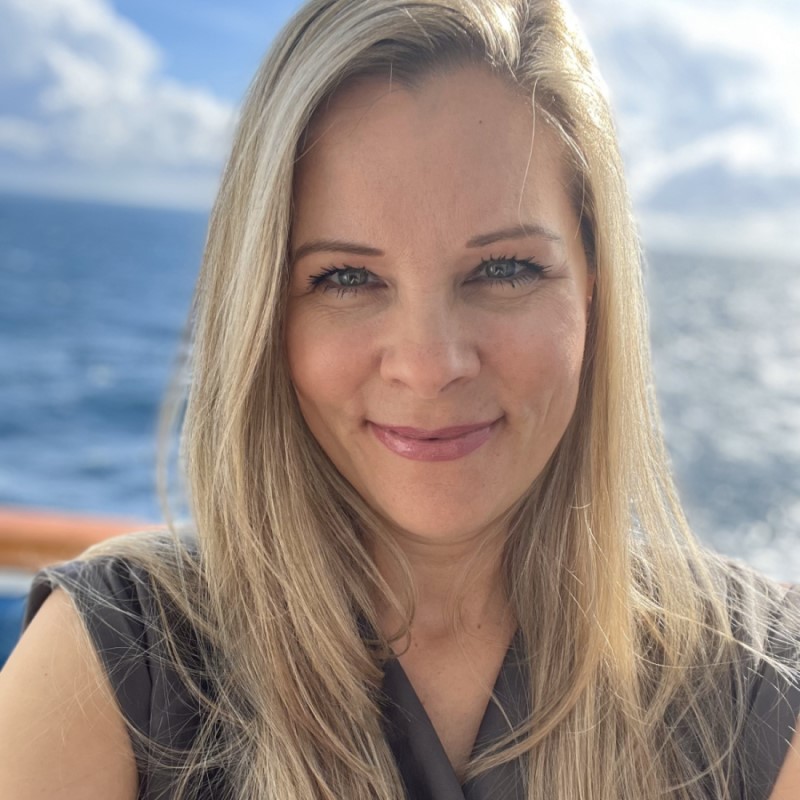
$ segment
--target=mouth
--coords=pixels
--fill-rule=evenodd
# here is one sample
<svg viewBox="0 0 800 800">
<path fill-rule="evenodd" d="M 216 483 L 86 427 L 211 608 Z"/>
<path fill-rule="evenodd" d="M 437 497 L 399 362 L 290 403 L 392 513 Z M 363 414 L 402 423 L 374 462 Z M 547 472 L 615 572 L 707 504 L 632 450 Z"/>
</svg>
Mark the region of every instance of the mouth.
<svg viewBox="0 0 800 800">
<path fill-rule="evenodd" d="M 499 424 L 502 418 L 494 420 L 437 429 L 425 429 L 405 426 L 383 425 L 368 421 L 368 425 L 377 440 L 395 454 L 411 460 L 424 461 L 449 461 L 466 457 L 489 441 Z"/>
</svg>

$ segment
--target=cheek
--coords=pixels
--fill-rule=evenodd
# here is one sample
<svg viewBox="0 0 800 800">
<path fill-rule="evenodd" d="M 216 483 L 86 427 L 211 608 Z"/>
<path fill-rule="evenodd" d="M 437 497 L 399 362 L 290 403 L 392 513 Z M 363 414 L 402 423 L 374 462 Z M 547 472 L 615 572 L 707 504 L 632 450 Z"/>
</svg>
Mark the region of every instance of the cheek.
<svg viewBox="0 0 800 800">
<path fill-rule="evenodd" d="M 538 408 L 553 401 L 573 406 L 579 382 L 585 345 L 585 318 L 570 306 L 554 308 L 552 313 L 536 315 L 522 324 L 507 326 L 505 330 L 499 331 L 495 341 L 505 341 L 507 345 L 496 350 L 495 362 L 511 384 L 517 387 L 516 395 L 521 405 Z"/>
<path fill-rule="evenodd" d="M 355 401 L 356 391 L 367 375 L 370 357 L 361 334 L 351 326 L 342 330 L 332 320 L 328 324 L 314 315 L 293 314 L 290 318 L 286 333 L 287 357 L 291 379 L 297 393 L 302 412 L 307 421 L 312 424 L 311 416 L 326 414 L 327 409 L 342 409 Z"/>
</svg>

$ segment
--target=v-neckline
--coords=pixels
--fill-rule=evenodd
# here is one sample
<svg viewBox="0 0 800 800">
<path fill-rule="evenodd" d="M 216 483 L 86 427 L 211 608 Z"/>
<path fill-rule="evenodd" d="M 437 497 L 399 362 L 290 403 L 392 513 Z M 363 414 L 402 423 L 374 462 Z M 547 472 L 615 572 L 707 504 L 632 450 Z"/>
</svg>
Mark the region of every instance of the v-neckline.
<svg viewBox="0 0 800 800">
<path fill-rule="evenodd" d="M 397 658 L 392 658 L 384 665 L 384 723 L 386 734 L 405 784 L 408 797 L 414 800 L 516 800 L 523 798 L 523 778 L 518 761 L 509 762 L 468 781 L 462 786 L 429 717 L 412 684 Z M 529 704 L 520 633 L 518 629 L 509 646 L 493 686 L 493 695 L 502 704 L 503 710 L 490 697 L 481 720 L 471 756 L 473 758 L 511 730 L 521 724 L 528 715 Z"/>
</svg>

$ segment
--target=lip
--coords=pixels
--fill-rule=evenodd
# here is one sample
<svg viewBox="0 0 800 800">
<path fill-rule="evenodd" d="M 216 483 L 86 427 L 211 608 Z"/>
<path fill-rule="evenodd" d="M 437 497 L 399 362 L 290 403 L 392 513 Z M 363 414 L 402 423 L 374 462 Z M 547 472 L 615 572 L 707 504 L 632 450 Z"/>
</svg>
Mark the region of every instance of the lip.
<svg viewBox="0 0 800 800">
<path fill-rule="evenodd" d="M 465 457 L 484 445 L 490 438 L 500 419 L 431 430 L 404 426 L 382 425 L 370 421 L 368 425 L 378 441 L 395 454 L 411 460 L 432 462 L 456 460 Z"/>
</svg>

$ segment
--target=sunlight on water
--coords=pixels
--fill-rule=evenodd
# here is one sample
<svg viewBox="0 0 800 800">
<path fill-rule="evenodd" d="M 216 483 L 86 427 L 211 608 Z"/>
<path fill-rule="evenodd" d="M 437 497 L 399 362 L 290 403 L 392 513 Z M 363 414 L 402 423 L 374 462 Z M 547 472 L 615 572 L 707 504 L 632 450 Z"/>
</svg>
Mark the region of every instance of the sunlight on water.
<svg viewBox="0 0 800 800">
<path fill-rule="evenodd" d="M 654 255 L 650 260 L 648 280 L 656 380 L 668 442 L 683 499 L 696 531 L 718 550 L 743 559 L 770 574 L 786 580 L 800 580 L 800 269 L 793 263 L 752 263 Z"/>
</svg>

